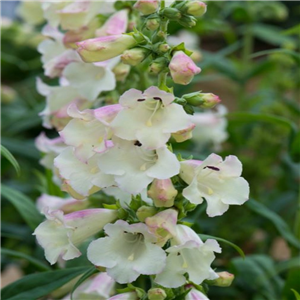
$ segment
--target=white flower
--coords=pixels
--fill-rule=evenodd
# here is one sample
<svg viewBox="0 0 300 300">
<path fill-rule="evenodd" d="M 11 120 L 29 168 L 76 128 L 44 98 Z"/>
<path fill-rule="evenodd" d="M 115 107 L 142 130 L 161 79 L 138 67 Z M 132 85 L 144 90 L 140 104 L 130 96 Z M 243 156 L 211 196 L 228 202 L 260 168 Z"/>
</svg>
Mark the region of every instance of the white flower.
<svg viewBox="0 0 300 300">
<path fill-rule="evenodd" d="M 82 62 L 73 62 L 68 65 L 64 70 L 62 74 L 67 80 L 70 86 L 77 89 L 79 94 L 83 97 L 90 101 L 94 101 L 102 91 L 110 91 L 116 88 L 116 81 L 115 76 L 111 69 L 115 65 L 110 66 L 108 65 L 104 65 L 90 64 Z M 114 62 L 117 63 L 117 61 Z"/>
<path fill-rule="evenodd" d="M 79 54 L 74 50 L 66 48 L 63 43 L 63 39 L 64 35 L 56 28 L 52 28 L 50 25 L 46 25 L 42 30 L 43 35 L 51 37 L 51 39 L 47 39 L 41 42 L 38 47 L 38 50 L 42 55 L 43 68 L 45 69 L 45 75 L 51 77 L 56 77 L 60 76 L 62 72 L 67 65 L 72 62 L 80 62 L 81 60 Z"/>
<path fill-rule="evenodd" d="M 137 293 L 133 291 L 134 292 L 129 292 L 118 294 L 108 299 L 109 300 L 136 300 L 140 299 L 137 295 Z"/>
<path fill-rule="evenodd" d="M 156 149 L 164 146 L 169 139 L 171 134 L 183 129 L 189 127 L 190 123 L 188 116 L 180 105 L 173 103 L 174 99 L 174 95 L 158 89 L 157 87 L 152 86 L 143 93 L 135 89 L 131 89 L 123 94 L 120 98 L 119 103 L 125 108 L 118 115 L 111 124 L 114 131 L 115 135 L 123 139 L 130 140 L 137 140 L 145 147 L 149 149 Z"/>
<path fill-rule="evenodd" d="M 199 291 L 194 288 L 192 288 L 190 292 L 189 292 L 185 298 L 185 300 L 209 300 L 209 299 L 206 295 Z"/>
<path fill-rule="evenodd" d="M 166 254 L 159 246 L 152 244 L 157 239 L 148 230 L 147 225 L 140 223 L 130 225 L 124 221 L 119 220 L 114 224 L 107 224 L 104 229 L 108 237 L 98 239 L 92 242 L 88 248 L 88 259 L 97 266 L 101 266 L 106 267 L 107 273 L 119 283 L 128 283 L 136 280 L 140 274 L 150 275 L 160 273 L 165 265 Z"/>
<path fill-rule="evenodd" d="M 221 144 L 228 138 L 228 134 L 226 130 L 227 125 L 227 121 L 224 116 L 227 112 L 226 106 L 221 105 L 216 106 L 217 112 L 212 111 L 208 111 L 199 113 L 197 111 L 194 115 L 190 115 L 190 120 L 196 125 L 193 131 L 193 140 L 202 147 L 208 144 L 212 144 L 215 151 L 219 151 L 221 148 Z"/>
<path fill-rule="evenodd" d="M 115 282 L 107 273 L 103 272 L 96 276 L 87 280 L 82 284 L 74 291 L 72 299 L 75 300 L 107 300 L 110 296 L 114 290 Z M 67 295 L 69 296 L 64 297 L 63 300 L 71 300 L 71 295 Z"/>
<path fill-rule="evenodd" d="M 171 247 L 166 250 L 169 254 L 167 257 L 167 263 L 163 272 L 157 275 L 155 281 L 162 286 L 170 288 L 175 288 L 184 285 L 186 282 L 185 273 L 189 274 L 189 280 L 197 284 L 201 284 L 206 279 L 214 279 L 218 277 L 214 271 L 212 270 L 210 266 L 215 257 L 214 252 L 220 253 L 221 249 L 215 240 L 207 240 L 204 244 L 198 236 L 194 235 L 196 237 L 189 240 L 184 240 L 189 236 L 194 236 L 190 233 L 186 234 L 187 230 L 193 231 L 189 228 L 183 230 L 179 229 L 177 239 L 180 244 Z M 177 225 L 177 227 L 188 227 L 183 225 Z M 183 236 L 179 236 L 182 232 L 186 232 Z"/>
<path fill-rule="evenodd" d="M 58 155 L 54 161 L 55 166 L 57 167 L 61 176 L 66 182 L 66 184 L 72 188 L 76 193 L 74 194 L 68 188 L 68 192 L 75 198 L 80 199 L 80 196 L 85 197 L 99 190 L 104 187 L 112 186 L 114 182 L 113 176 L 104 174 L 99 170 L 98 166 L 99 154 L 95 154 L 85 163 L 81 161 L 75 156 L 73 147 L 68 147 L 59 155 Z"/>
<path fill-rule="evenodd" d="M 117 217 L 117 211 L 105 209 L 89 209 L 71 213 L 66 215 L 64 215 L 62 211 L 45 212 L 47 220 L 41 223 L 35 230 L 33 234 L 35 235 L 39 244 L 44 248 L 46 259 L 53 265 L 61 255 L 64 260 L 69 260 L 80 256 L 81 254 L 77 247 L 88 238 L 98 232 L 108 223 L 114 221 Z"/>
<path fill-rule="evenodd" d="M 114 175 L 117 186 L 126 192 L 136 195 L 148 186 L 148 184 L 152 182 L 154 178 L 161 179 L 167 179 L 179 173 L 179 163 L 175 155 L 168 150 L 166 146 L 163 147 L 156 150 L 150 150 L 146 149 L 137 141 L 128 141 L 113 137 L 114 147 L 110 148 L 109 150 L 100 156 L 98 160 L 99 164 L 99 169 L 104 173 Z"/>
<path fill-rule="evenodd" d="M 181 167 L 180 176 L 189 186 L 183 190 L 183 196 L 194 204 L 201 204 L 204 197 L 207 202 L 207 214 L 211 217 L 221 215 L 228 210 L 229 205 L 241 205 L 249 199 L 249 183 L 242 177 L 240 177 L 242 172 L 242 165 L 236 156 L 229 156 L 223 161 L 221 157 L 215 154 L 212 154 L 202 162 L 189 160 L 181 162 Z"/>
<path fill-rule="evenodd" d="M 18 5 L 17 10 L 17 14 L 27 23 L 31 25 L 38 25 L 44 22 L 43 11 L 41 6 L 41 2 L 37 1 L 23 1 Z"/>
<path fill-rule="evenodd" d="M 75 104 L 69 105 L 68 112 L 69 116 L 73 118 L 64 128 L 60 133 L 61 136 L 66 144 L 75 147 L 75 153 L 76 157 L 85 162 L 97 152 L 99 153 L 103 152 L 113 145 L 109 139 L 112 134 L 109 129 L 109 123 L 122 108 L 119 104 L 101 107 L 94 110 L 88 109 L 83 111 L 79 111 Z"/>
</svg>

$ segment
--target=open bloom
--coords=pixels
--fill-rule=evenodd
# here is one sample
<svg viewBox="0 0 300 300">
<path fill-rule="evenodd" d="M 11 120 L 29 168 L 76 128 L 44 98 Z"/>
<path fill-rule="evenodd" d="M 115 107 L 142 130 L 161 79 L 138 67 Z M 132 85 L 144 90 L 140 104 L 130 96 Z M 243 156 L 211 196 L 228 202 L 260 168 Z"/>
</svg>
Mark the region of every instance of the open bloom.
<svg viewBox="0 0 300 300">
<path fill-rule="evenodd" d="M 207 240 L 204 244 L 196 234 L 188 233 L 193 229 L 188 228 L 184 230 L 179 229 L 177 232 L 177 236 L 176 245 L 171 247 L 166 250 L 169 254 L 167 257 L 167 263 L 165 269 L 161 273 L 157 275 L 155 281 L 162 286 L 170 288 L 175 288 L 184 285 L 186 281 L 184 274 L 188 272 L 189 280 L 197 284 L 201 284 L 206 279 L 214 279 L 219 276 L 212 270 L 210 266 L 215 257 L 214 252 L 220 253 L 221 249 L 215 240 Z M 184 225 L 177 225 L 177 227 L 188 227 Z"/>
<path fill-rule="evenodd" d="M 77 50 L 81 57 L 85 62 L 99 62 L 107 60 L 122 54 L 126 50 L 133 47 L 137 44 L 136 40 L 130 35 L 121 34 L 117 35 L 104 36 L 92 39 L 85 40 L 77 43 L 78 48 Z"/>
<path fill-rule="evenodd" d="M 75 105 L 69 105 L 68 112 L 69 116 L 73 118 L 60 133 L 61 136 L 66 144 L 75 147 L 75 155 L 84 162 L 93 156 L 95 152 L 102 153 L 110 147 L 112 147 L 112 142 L 108 140 L 111 136 L 111 133 L 108 127 L 111 121 L 122 108 L 119 104 L 106 106 L 93 110 L 88 109 L 80 112 Z"/>
<path fill-rule="evenodd" d="M 229 205 L 240 205 L 247 201 L 249 197 L 249 183 L 242 177 L 240 177 L 242 172 L 242 165 L 236 156 L 229 156 L 223 161 L 221 157 L 215 154 L 212 154 L 202 162 L 200 161 L 189 160 L 181 162 L 181 167 L 180 176 L 189 186 L 183 190 L 183 196 L 189 200 L 192 204 L 201 204 L 204 197 L 207 202 L 207 214 L 211 217 L 221 215 L 228 210 Z"/>
<path fill-rule="evenodd" d="M 65 180 L 65 188 L 73 197 L 77 199 L 81 199 L 87 197 L 87 196 L 96 192 L 102 188 L 112 186 L 114 183 L 114 179 L 112 175 L 107 175 L 100 171 L 98 164 L 99 154 L 95 154 L 84 163 L 77 158 L 72 147 L 68 147 L 59 155 L 58 155 L 54 161 L 55 166 L 58 168 L 60 176 Z"/>
<path fill-rule="evenodd" d="M 106 152 L 100 155 L 98 159 L 98 165 L 100 170 L 104 173 L 113 175 L 118 186 L 118 187 L 126 192 L 133 194 L 138 194 L 148 186 L 148 184 L 152 182 L 154 178 L 163 179 L 169 178 L 178 174 L 180 166 L 176 156 L 168 150 L 166 146 L 163 147 L 156 150 L 150 150 L 146 149 L 137 141 L 128 141 L 113 137 L 114 147 L 111 148 Z"/>
<path fill-rule="evenodd" d="M 171 60 L 169 66 L 170 71 L 172 78 L 173 79 L 175 83 L 185 85 L 189 84 L 192 80 L 194 76 L 195 75 L 201 72 L 201 69 L 195 64 L 193 60 L 182 51 L 176 51 Z"/>
<path fill-rule="evenodd" d="M 88 259 L 97 266 L 102 266 L 107 268 L 107 273 L 119 283 L 128 283 L 136 280 L 139 275 L 142 274 L 150 275 L 160 273 L 165 265 L 166 255 L 163 249 L 158 246 L 153 244 L 156 240 L 155 236 L 150 233 L 146 225 L 142 223 L 140 223 L 129 225 L 126 221 L 119 220 L 114 224 L 107 224 L 104 229 L 108 237 L 97 239 L 90 244 L 88 248 Z"/>
<path fill-rule="evenodd" d="M 137 140 L 145 147 L 149 149 L 156 149 L 164 146 L 169 139 L 171 134 L 189 127 L 190 123 L 188 116 L 180 105 L 173 103 L 174 99 L 174 95 L 161 90 L 154 86 L 152 86 L 145 91 L 144 93 L 135 89 L 131 89 L 123 94 L 120 98 L 119 102 L 124 108 L 111 123 L 111 126 L 116 136 L 126 140 Z"/>
<path fill-rule="evenodd" d="M 81 254 L 77 247 L 88 238 L 100 231 L 107 223 L 114 221 L 117 217 L 117 211 L 105 209 L 89 209 L 75 212 L 66 215 L 65 216 L 61 210 L 46 212 L 47 220 L 41 223 L 35 230 L 33 234 L 35 235 L 39 244 L 44 248 L 46 259 L 52 264 L 54 264 L 60 256 L 65 260 L 69 260 L 80 256 Z"/>
</svg>

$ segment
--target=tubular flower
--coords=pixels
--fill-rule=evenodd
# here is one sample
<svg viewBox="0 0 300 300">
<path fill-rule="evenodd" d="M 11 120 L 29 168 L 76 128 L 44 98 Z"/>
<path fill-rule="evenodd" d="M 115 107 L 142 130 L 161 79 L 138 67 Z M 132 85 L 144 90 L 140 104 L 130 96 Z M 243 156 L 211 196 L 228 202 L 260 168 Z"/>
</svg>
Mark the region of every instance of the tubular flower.
<svg viewBox="0 0 300 300">
<path fill-rule="evenodd" d="M 138 223 L 130 225 L 124 221 L 119 220 L 114 224 L 107 224 L 104 229 L 108 237 L 98 239 L 92 242 L 88 248 L 88 259 L 97 266 L 101 266 L 106 267 L 107 273 L 119 283 L 128 283 L 134 281 L 141 274 L 146 274 L 148 275 L 161 273 L 165 265 L 166 255 L 163 249 L 158 246 L 153 244 L 156 240 L 155 236 L 149 233 L 147 226 L 142 223 Z"/>
<path fill-rule="evenodd" d="M 242 177 L 240 177 L 242 172 L 242 165 L 236 156 L 229 156 L 223 161 L 221 157 L 215 154 L 212 154 L 202 162 L 190 160 L 181 162 L 181 169 L 180 176 L 189 186 L 183 190 L 183 196 L 194 204 L 201 204 L 204 197 L 207 202 L 207 214 L 211 217 L 221 215 L 228 210 L 229 205 L 241 205 L 249 199 L 249 183 Z"/>
<path fill-rule="evenodd" d="M 191 123 L 188 116 L 180 105 L 173 103 L 174 99 L 174 95 L 161 90 L 156 87 L 152 86 L 143 93 L 138 90 L 132 89 L 124 93 L 120 98 L 119 102 L 124 108 L 113 121 L 111 125 L 115 135 L 126 140 L 137 140 L 145 147 L 149 149 L 155 149 L 163 147 L 173 133 L 187 128 Z"/>
<path fill-rule="evenodd" d="M 52 264 L 56 263 L 56 262 L 60 256 L 65 260 L 69 260 L 80 256 L 81 254 L 77 247 L 88 238 L 98 232 L 108 223 L 114 221 L 117 217 L 117 211 L 105 209 L 89 209 L 75 212 L 65 215 L 60 210 L 49 212 L 45 212 L 47 220 L 41 223 L 35 230 L 33 234 L 35 235 L 39 244 L 44 248 L 46 259 Z"/>
<path fill-rule="evenodd" d="M 100 155 L 98 159 L 99 168 L 103 173 L 113 175 L 118 186 L 118 187 L 126 192 L 133 194 L 138 194 L 148 186 L 148 184 L 152 182 L 154 178 L 162 179 L 166 179 L 178 174 L 180 165 L 175 155 L 168 150 L 166 146 L 163 147 L 156 150 L 150 150 L 146 149 L 137 141 L 128 141 L 113 137 L 114 147 L 111 148 L 106 152 Z"/>
</svg>

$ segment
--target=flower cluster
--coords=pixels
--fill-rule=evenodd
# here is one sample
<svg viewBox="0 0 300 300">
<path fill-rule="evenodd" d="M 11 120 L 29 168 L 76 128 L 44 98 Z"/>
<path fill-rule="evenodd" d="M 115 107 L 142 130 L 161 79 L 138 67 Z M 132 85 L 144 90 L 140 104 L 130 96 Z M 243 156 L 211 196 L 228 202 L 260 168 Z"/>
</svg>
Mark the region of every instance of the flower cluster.
<svg viewBox="0 0 300 300">
<path fill-rule="evenodd" d="M 199 287 L 204 281 L 215 282 L 222 277 L 211 268 L 216 253 L 222 252 L 217 240 L 208 239 L 204 242 L 195 231 L 181 222 L 187 213 L 206 201 L 208 217 L 220 216 L 232 205 L 242 205 L 249 197 L 249 187 L 247 181 L 241 177 L 242 165 L 236 156 L 228 156 L 224 160 L 216 154 L 212 154 L 202 161 L 182 158 L 173 152 L 172 143 L 185 141 L 191 138 L 193 130 L 200 126 L 200 131 L 215 130 L 215 135 L 209 139 L 217 146 L 226 139 L 224 122 L 209 125 L 214 115 L 210 118 L 201 113 L 190 116 L 192 107 L 210 108 L 221 101 L 215 94 L 197 92 L 177 97 L 167 85 L 166 78 L 169 72 L 174 83 L 186 85 L 201 71 L 183 44 L 172 46 L 167 44 L 166 20 L 174 20 L 190 28 L 206 10 L 206 5 L 199 1 L 182 1 L 166 6 L 164 1 L 150 0 L 140 0 L 131 4 L 126 1 L 115 5 L 118 10 L 105 11 L 111 14 L 101 26 L 97 14 L 107 8 L 106 2 L 95 1 L 53 2 L 42 2 L 41 8 L 48 23 L 42 31 L 47 37 L 39 46 L 45 73 L 49 77 L 58 79 L 60 86 L 50 86 L 37 79 L 37 90 L 46 97 L 47 105 L 41 114 L 46 128 L 55 128 L 60 136 L 50 141 L 43 132 L 36 140 L 37 147 L 45 154 L 40 164 L 53 171 L 53 181 L 72 197 L 65 198 L 44 194 L 38 201 L 38 207 L 47 219 L 37 227 L 34 233 L 39 244 L 44 248 L 46 258 L 52 265 L 58 261 L 73 259 L 81 255 L 80 246 L 87 240 L 87 257 L 94 266 L 105 268 L 106 272 L 90 279 L 77 290 L 78 298 L 97 295 L 101 299 L 139 299 L 141 291 L 133 288 L 109 298 L 114 292 L 114 282 L 122 284 L 132 283 L 141 275 L 153 275 L 153 286 L 148 292 L 148 299 L 166 299 L 166 290 L 181 287 L 189 291 L 185 299 L 208 299 Z M 144 88 L 123 89 L 116 81 L 124 82 L 133 66 L 159 75 L 158 87 L 149 80 Z M 96 205 L 89 199 L 102 195 L 105 199 L 113 197 L 113 203 Z M 109 102 L 106 92 L 116 90 L 121 93 L 117 101 Z M 127 33 L 135 19 L 137 28 L 146 28 Z M 133 75 L 133 80 L 132 84 L 137 87 L 139 83 Z M 136 21 L 143 14 L 142 26 Z"/>
</svg>

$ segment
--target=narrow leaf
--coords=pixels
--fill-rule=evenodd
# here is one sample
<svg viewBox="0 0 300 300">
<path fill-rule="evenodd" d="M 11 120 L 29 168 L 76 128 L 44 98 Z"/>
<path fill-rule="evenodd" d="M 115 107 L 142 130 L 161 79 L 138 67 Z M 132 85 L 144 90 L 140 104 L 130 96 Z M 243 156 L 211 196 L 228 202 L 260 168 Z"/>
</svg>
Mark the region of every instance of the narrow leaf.
<svg viewBox="0 0 300 300">
<path fill-rule="evenodd" d="M 15 169 L 17 173 L 18 177 L 20 174 L 20 168 L 19 164 L 15 158 L 10 152 L 7 148 L 2 145 L 1 146 L 1 155 L 3 155 L 12 165 Z"/>
<path fill-rule="evenodd" d="M 2 184 L 1 187 L 1 195 L 5 198 L 12 203 L 19 212 L 28 225 L 33 229 L 34 229 L 44 220 L 43 216 L 39 213 L 37 209 L 31 200 L 25 195 L 16 190 Z"/>
<path fill-rule="evenodd" d="M 31 300 L 38 299 L 43 296 L 47 295 L 53 291 L 59 288 L 81 274 L 83 274 L 89 268 L 83 267 L 78 268 L 72 268 L 60 270 L 31 274 L 24 277 L 3 288 L 1 292 L 2 300 Z"/>
<path fill-rule="evenodd" d="M 296 298 L 296 300 L 300 300 L 300 295 L 296 290 L 292 289 L 291 290 L 294 294 Z"/>
<path fill-rule="evenodd" d="M 289 243 L 293 246 L 298 249 L 300 249 L 300 242 L 294 235 L 289 227 L 281 217 L 261 203 L 252 199 L 249 201 L 247 201 L 245 205 L 253 211 L 258 214 L 266 218 L 271 221 L 283 238 Z"/>
<path fill-rule="evenodd" d="M 245 255 L 242 249 L 235 244 L 225 239 L 213 236 L 201 234 L 197 234 L 199 235 L 201 239 L 205 240 L 210 239 L 214 239 L 216 240 L 227 244 L 234 248 L 244 259 L 245 257 Z"/>
<path fill-rule="evenodd" d="M 5 255 L 8 255 L 20 258 L 24 258 L 25 259 L 29 262 L 36 266 L 36 267 L 42 271 L 48 271 L 52 269 L 47 265 L 40 261 L 28 255 L 21 252 L 16 251 L 4 248 L 1 248 L 1 253 Z"/>
<path fill-rule="evenodd" d="M 86 280 L 94 274 L 100 271 L 98 269 L 97 270 L 94 266 L 92 267 L 85 272 L 79 279 L 73 287 L 72 291 L 71 292 L 71 300 L 73 300 L 73 294 L 78 287 Z"/>
</svg>

